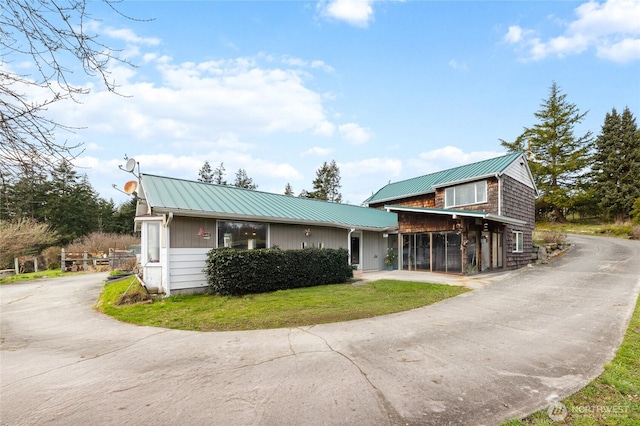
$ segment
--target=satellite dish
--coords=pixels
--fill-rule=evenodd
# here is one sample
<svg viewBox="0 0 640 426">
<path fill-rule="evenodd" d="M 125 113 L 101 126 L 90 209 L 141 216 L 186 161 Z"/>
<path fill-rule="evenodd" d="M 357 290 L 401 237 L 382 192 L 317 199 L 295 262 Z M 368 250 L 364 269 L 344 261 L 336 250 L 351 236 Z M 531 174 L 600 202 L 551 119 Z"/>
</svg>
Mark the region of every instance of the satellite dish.
<svg viewBox="0 0 640 426">
<path fill-rule="evenodd" d="M 125 167 L 123 168 L 128 172 L 133 172 L 135 168 L 136 164 L 136 163 L 135 159 L 131 158 L 129 158 L 126 163 Z"/>
<path fill-rule="evenodd" d="M 124 184 L 124 192 L 127 194 L 132 194 L 136 191 L 137 187 L 137 181 L 133 180 L 131 181 L 129 181 Z"/>
</svg>

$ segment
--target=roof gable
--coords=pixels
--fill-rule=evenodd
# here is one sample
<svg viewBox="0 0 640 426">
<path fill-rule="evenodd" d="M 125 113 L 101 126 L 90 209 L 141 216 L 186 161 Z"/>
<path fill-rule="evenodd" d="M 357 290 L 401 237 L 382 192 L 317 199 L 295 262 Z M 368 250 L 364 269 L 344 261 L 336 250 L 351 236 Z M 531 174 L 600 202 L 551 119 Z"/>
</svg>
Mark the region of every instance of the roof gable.
<svg viewBox="0 0 640 426">
<path fill-rule="evenodd" d="M 295 223 L 375 230 L 392 230 L 397 228 L 397 214 L 379 210 L 346 204 L 334 203 L 239 188 L 231 186 L 212 184 L 146 174 L 141 174 L 141 182 L 148 206 L 157 213 L 173 212 L 177 214 L 247 220 L 266 221 L 278 223 Z"/>
<path fill-rule="evenodd" d="M 402 181 L 388 184 L 364 201 L 364 204 L 380 203 L 393 200 L 435 192 L 436 188 L 453 185 L 459 183 L 466 182 L 498 174 L 502 174 L 512 163 L 524 155 L 520 153 L 514 153 L 448 169 Z"/>
</svg>

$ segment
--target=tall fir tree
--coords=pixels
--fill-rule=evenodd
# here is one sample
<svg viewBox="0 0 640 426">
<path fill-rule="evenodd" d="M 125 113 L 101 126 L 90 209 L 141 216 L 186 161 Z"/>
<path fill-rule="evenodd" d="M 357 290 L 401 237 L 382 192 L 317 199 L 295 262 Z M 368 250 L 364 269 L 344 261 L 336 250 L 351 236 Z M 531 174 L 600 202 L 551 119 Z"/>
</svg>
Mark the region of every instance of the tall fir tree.
<svg viewBox="0 0 640 426">
<path fill-rule="evenodd" d="M 290 184 L 291 183 L 287 183 L 285 187 L 285 189 L 284 194 L 288 196 L 293 196 L 295 195 L 293 190 Z"/>
<path fill-rule="evenodd" d="M 342 202 L 342 196 L 340 192 L 341 185 L 340 180 L 340 172 L 335 160 L 332 160 L 330 164 L 324 163 L 316 172 L 316 177 L 313 182 L 313 191 L 308 193 L 308 197 L 337 203 Z"/>
<path fill-rule="evenodd" d="M 199 171 L 198 175 L 199 173 L 198 181 L 206 183 L 212 183 L 213 181 L 213 172 L 210 165 L 208 161 L 205 161 L 205 162 L 200 170 Z"/>
<path fill-rule="evenodd" d="M 640 196 L 640 134 L 634 117 L 627 106 L 620 116 L 614 107 L 611 112 L 606 114 L 601 132 L 596 139 L 592 170 L 594 183 L 594 192 L 600 206 L 608 217 L 620 222 L 628 218 L 635 202 Z"/>
<path fill-rule="evenodd" d="M 63 160 L 51 173 L 50 191 L 47 197 L 47 219 L 53 229 L 57 231 L 60 236 L 60 244 L 67 244 L 79 237 L 98 230 L 99 204 L 97 194 L 90 184 L 86 176 L 79 176 L 69 161 Z"/>
<path fill-rule="evenodd" d="M 241 188 L 255 190 L 258 186 L 254 184 L 252 178 L 249 177 L 244 169 L 240 169 L 236 172 L 236 176 L 234 186 Z"/>
<path fill-rule="evenodd" d="M 583 121 L 587 113 L 581 113 L 576 105 L 567 101 L 567 95 L 562 93 L 557 84 L 553 81 L 548 98 L 544 100 L 535 115 L 539 122 L 528 128 L 513 142 L 501 141 L 502 145 L 512 152 L 527 152 L 531 170 L 541 195 L 536 203 L 537 210 L 546 210 L 554 221 L 566 222 L 565 212 L 572 207 L 575 199 L 583 190 L 592 142 L 592 135 L 590 131 L 581 136 L 575 136 L 574 128 Z"/>
<path fill-rule="evenodd" d="M 219 166 L 214 169 L 212 177 L 212 183 L 220 185 L 227 185 L 227 182 L 224 177 L 225 177 L 225 172 L 226 170 L 222 161 Z"/>
</svg>

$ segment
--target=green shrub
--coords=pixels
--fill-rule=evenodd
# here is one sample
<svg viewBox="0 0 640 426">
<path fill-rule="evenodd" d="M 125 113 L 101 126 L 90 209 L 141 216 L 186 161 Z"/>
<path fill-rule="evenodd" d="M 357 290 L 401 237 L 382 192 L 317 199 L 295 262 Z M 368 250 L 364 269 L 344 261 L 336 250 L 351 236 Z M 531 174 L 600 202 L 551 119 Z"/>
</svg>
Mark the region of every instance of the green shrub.
<svg viewBox="0 0 640 426">
<path fill-rule="evenodd" d="M 316 249 L 294 250 L 265 249 L 251 250 L 221 249 L 213 249 L 208 253 L 207 267 L 202 271 L 206 273 L 210 292 L 224 295 L 240 295 L 244 294 L 269 292 L 278 290 L 347 282 L 353 275 L 353 270 L 348 264 L 348 251 L 343 249 Z"/>
</svg>

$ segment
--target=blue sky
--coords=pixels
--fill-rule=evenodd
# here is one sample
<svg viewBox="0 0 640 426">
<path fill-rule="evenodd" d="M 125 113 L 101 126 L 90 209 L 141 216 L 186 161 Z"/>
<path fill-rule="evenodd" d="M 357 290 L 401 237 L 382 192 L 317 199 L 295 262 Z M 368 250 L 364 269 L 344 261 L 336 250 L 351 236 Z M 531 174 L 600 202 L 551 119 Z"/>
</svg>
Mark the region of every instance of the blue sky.
<svg viewBox="0 0 640 426">
<path fill-rule="evenodd" d="M 343 199 L 356 205 L 385 184 L 501 154 L 500 139 L 512 140 L 536 121 L 534 116 L 554 80 L 572 103 L 589 114 L 577 131 L 599 133 L 606 112 L 628 106 L 637 118 L 640 113 L 640 2 L 621 0 L 603 2 L 557 1 L 297 1 L 125 1 L 120 7 L 125 14 L 152 22 L 128 20 L 91 1 L 90 10 L 98 20 L 90 25 L 106 45 L 122 48 L 121 55 L 136 65 L 136 69 L 113 63 L 112 74 L 125 97 L 107 93 L 99 83 L 76 72 L 77 83 L 93 88 L 80 104 L 62 103 L 50 109 L 53 118 L 81 129 L 74 133 L 58 132 L 59 139 L 85 143 L 85 151 L 74 161 L 102 197 L 121 202 L 127 198 L 110 186 L 114 183 L 120 187 L 130 177 L 118 169 L 125 154 L 139 161 L 142 172 L 195 180 L 205 159 L 215 166 L 223 161 L 231 182 L 237 169 L 244 168 L 262 191 L 282 193 L 288 181 L 297 195 L 303 189 L 310 190 L 318 166 L 335 159 L 341 170 Z"/>
</svg>

